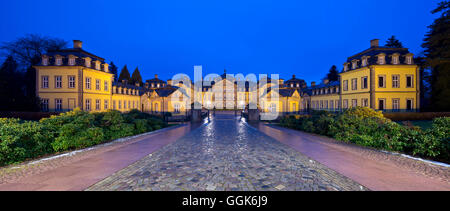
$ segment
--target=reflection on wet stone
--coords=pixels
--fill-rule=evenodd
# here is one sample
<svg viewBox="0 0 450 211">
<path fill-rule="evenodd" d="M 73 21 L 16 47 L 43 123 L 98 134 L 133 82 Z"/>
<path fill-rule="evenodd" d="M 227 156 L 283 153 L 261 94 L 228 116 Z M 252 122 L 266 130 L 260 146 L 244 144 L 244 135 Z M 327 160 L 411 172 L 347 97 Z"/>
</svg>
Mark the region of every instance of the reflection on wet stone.
<svg viewBox="0 0 450 211">
<path fill-rule="evenodd" d="M 286 190 L 361 190 L 360 185 L 353 181 L 316 162 L 310 162 L 309 158 L 271 138 L 249 126 L 238 118 L 231 116 L 217 114 L 210 122 L 195 130 L 173 143 L 121 170 L 100 182 L 92 186 L 87 190 L 227 190 L 231 191 L 254 190 L 269 190 L 273 191 Z"/>
</svg>

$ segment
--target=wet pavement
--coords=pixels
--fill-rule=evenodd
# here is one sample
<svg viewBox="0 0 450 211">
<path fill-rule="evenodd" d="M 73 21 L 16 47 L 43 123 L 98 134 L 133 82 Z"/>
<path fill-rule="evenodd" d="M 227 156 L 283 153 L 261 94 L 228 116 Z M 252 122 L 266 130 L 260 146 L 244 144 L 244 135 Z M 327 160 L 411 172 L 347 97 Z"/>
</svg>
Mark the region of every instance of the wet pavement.
<svg viewBox="0 0 450 211">
<path fill-rule="evenodd" d="M 311 159 L 250 126 L 238 117 L 228 114 L 216 114 L 210 122 L 196 129 L 172 143 L 149 155 L 92 186 L 87 190 L 228 190 L 235 191 L 258 190 L 364 190 L 367 189 L 352 180 Z"/>
</svg>

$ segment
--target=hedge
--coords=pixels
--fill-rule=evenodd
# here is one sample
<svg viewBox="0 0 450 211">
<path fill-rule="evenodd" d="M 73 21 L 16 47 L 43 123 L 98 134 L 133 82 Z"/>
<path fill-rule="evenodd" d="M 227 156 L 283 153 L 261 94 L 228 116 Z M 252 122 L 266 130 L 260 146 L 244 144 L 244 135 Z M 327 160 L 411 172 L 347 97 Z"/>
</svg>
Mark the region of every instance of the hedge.
<svg viewBox="0 0 450 211">
<path fill-rule="evenodd" d="M 445 162 L 450 164 L 450 117 L 445 117 L 435 118 L 430 129 L 423 130 L 419 127 L 406 127 L 385 118 L 381 112 L 366 108 L 356 107 L 337 114 L 334 114 L 323 111 L 315 112 L 311 115 L 298 118 L 292 116 L 284 118 L 280 121 L 281 126 L 332 137 L 338 140 L 364 146 L 391 151 L 400 152 L 412 155 Z"/>
<path fill-rule="evenodd" d="M 0 118 L 0 166 L 8 165 L 41 156 L 64 151 L 89 147 L 95 145 L 119 138 L 139 134 L 166 127 L 168 125 L 160 118 L 144 113 L 137 110 L 133 110 L 127 113 L 120 113 L 119 111 L 111 110 L 105 112 L 91 113 L 75 109 L 76 110 L 35 121 L 28 121 L 12 118 Z"/>
</svg>

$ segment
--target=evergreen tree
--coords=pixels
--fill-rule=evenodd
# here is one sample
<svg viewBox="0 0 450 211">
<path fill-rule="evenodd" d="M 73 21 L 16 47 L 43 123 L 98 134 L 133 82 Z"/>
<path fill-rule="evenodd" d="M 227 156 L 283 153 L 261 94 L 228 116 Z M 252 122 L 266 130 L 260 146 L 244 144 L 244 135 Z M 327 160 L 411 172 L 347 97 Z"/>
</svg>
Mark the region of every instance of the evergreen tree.
<svg viewBox="0 0 450 211">
<path fill-rule="evenodd" d="M 430 30 L 425 36 L 424 42 L 422 46 L 425 50 L 424 52 L 426 57 L 427 64 L 431 69 L 431 99 L 434 110 L 450 110 L 450 1 L 441 1 L 437 8 L 430 13 L 435 14 L 440 13 L 441 15 L 428 27 Z"/>
<path fill-rule="evenodd" d="M 121 80 L 125 80 L 129 82 L 131 78 L 130 79 L 130 74 L 127 68 L 127 65 L 125 65 L 122 69 L 120 75 L 118 79 L 120 83 L 121 82 L 123 81 Z"/>
<path fill-rule="evenodd" d="M 17 72 L 18 65 L 12 56 L 8 56 L 0 68 L 0 101 L 3 103 L 0 103 L 0 110 L 5 111 L 11 111 L 16 110 L 15 108 L 20 100 L 24 98 L 23 93 L 20 86 L 21 80 L 21 74 Z"/>
<path fill-rule="evenodd" d="M 114 81 L 117 82 L 118 78 L 118 74 L 117 70 L 118 70 L 117 66 L 111 61 L 110 66 L 111 73 L 115 74 L 114 75 Z"/>
<path fill-rule="evenodd" d="M 334 65 L 330 68 L 329 72 L 326 77 L 330 82 L 334 81 L 338 81 L 339 79 L 339 74 L 337 70 L 337 67 Z"/>
<path fill-rule="evenodd" d="M 136 67 L 136 68 L 132 74 L 131 81 L 130 79 L 130 84 L 135 85 L 136 83 L 140 83 L 138 84 L 142 85 L 142 78 L 140 73 L 138 69 L 138 67 Z"/>
<path fill-rule="evenodd" d="M 403 48 L 403 46 L 401 42 L 397 39 L 396 40 L 395 36 L 391 36 L 387 41 L 385 46 L 387 47 L 398 48 Z"/>
</svg>

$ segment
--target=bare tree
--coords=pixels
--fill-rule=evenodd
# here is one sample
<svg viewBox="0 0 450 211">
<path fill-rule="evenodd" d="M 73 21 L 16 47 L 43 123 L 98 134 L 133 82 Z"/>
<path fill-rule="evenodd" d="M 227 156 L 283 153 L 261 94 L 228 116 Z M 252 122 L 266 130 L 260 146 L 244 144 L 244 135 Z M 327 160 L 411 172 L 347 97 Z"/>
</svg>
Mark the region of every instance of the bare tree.
<svg viewBox="0 0 450 211">
<path fill-rule="evenodd" d="M 58 50 L 67 47 L 68 42 L 62 39 L 49 37 L 36 34 L 28 34 L 15 40 L 10 42 L 3 42 L 0 46 L 0 50 L 2 50 L 2 56 L 12 56 L 16 60 L 22 70 L 30 66 L 35 64 L 42 55 L 51 50 Z"/>
</svg>

